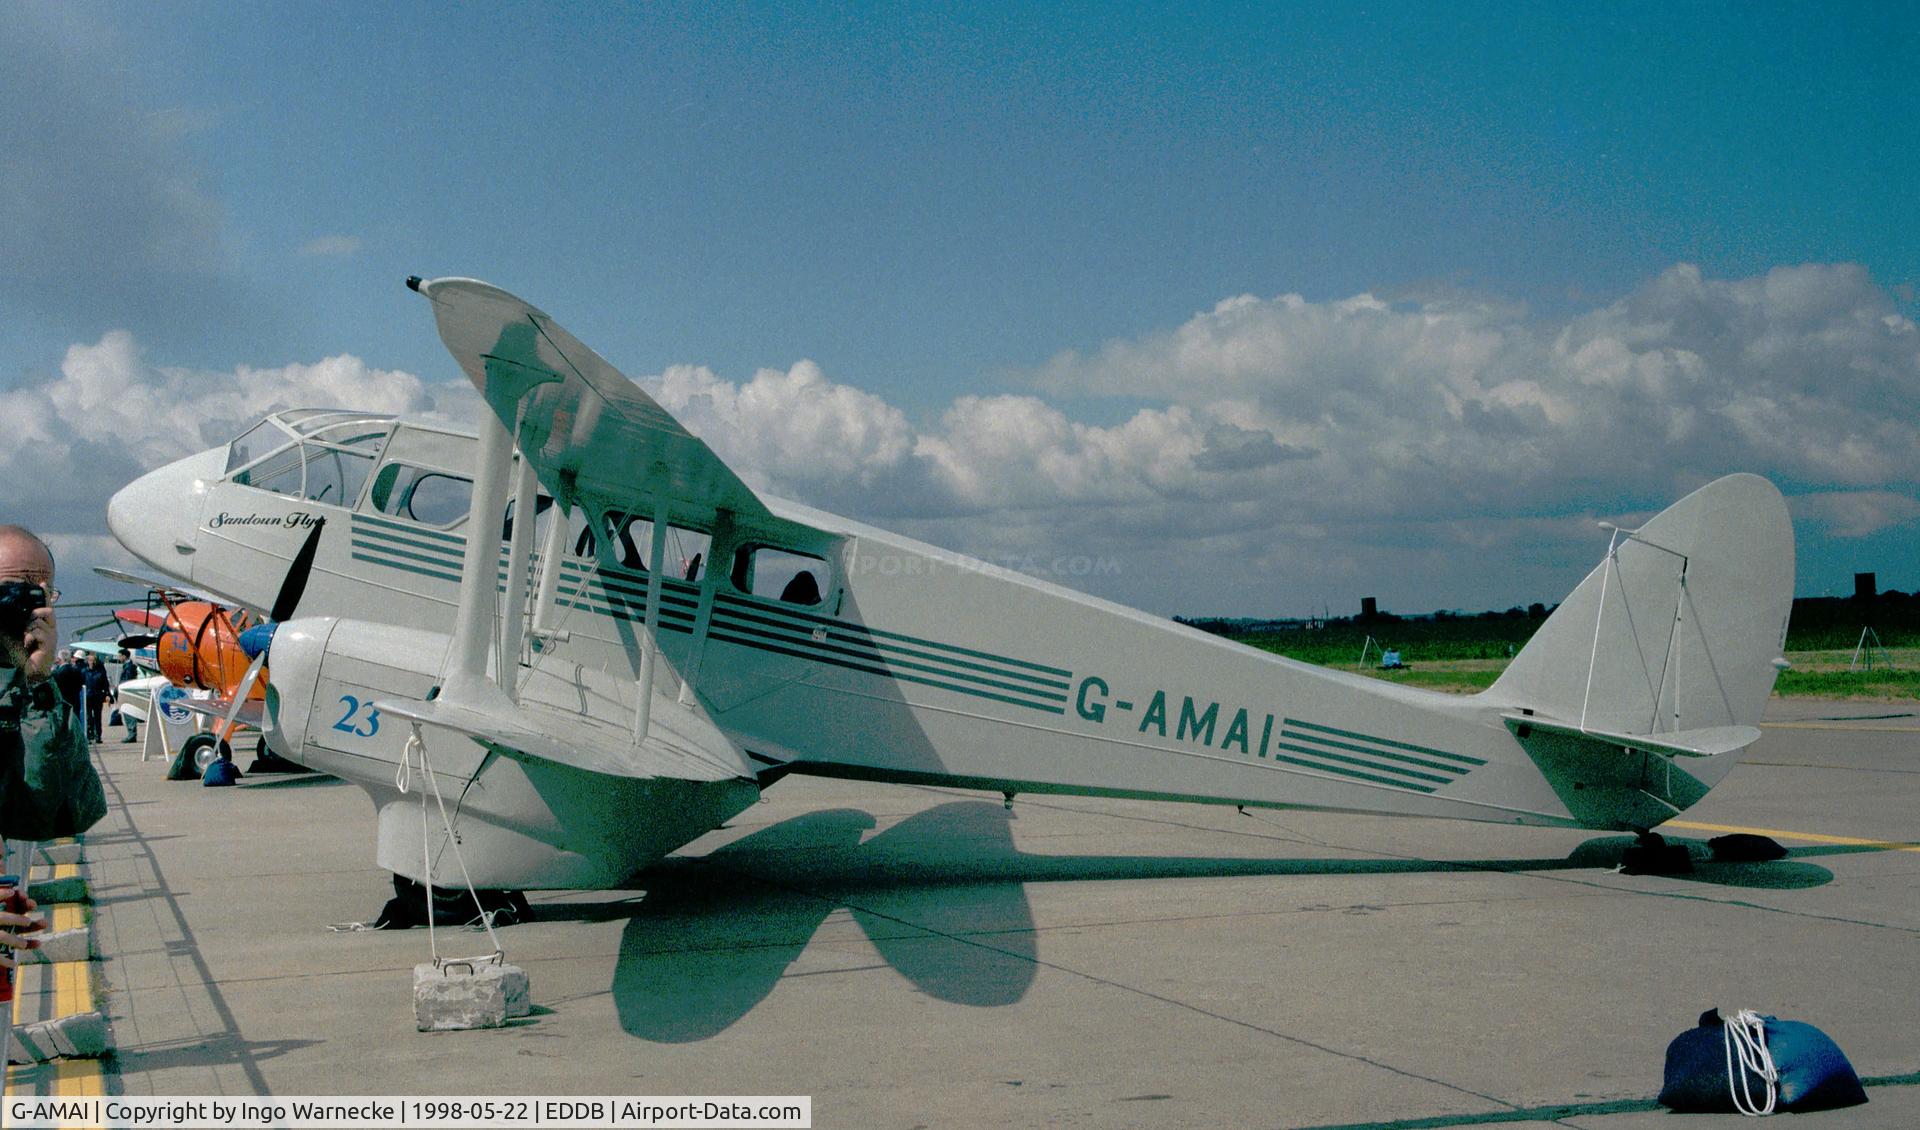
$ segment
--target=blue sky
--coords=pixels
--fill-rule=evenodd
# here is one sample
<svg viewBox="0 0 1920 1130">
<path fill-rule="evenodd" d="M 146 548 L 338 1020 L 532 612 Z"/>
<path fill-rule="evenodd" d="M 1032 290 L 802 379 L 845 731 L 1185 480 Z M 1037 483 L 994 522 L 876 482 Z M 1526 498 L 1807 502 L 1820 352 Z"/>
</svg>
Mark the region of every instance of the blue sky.
<svg viewBox="0 0 1920 1130">
<path fill-rule="evenodd" d="M 1802 592 L 1849 591 L 1854 569 L 1877 569 L 1884 587 L 1920 588 L 1920 448 L 1897 418 L 1919 399 L 1915 137 L 1920 136 L 1920 16 L 1911 5 L 1357 5 L 766 7 L 555 5 L 0 5 L 1 172 L 0 386 L 55 405 L 88 357 L 123 381 L 199 406 L 212 443 L 235 406 L 310 393 L 328 364 L 419 378 L 423 407 L 453 372 L 405 275 L 478 275 L 536 301 L 633 377 L 668 381 L 712 440 L 772 488 L 989 557 L 1112 560 L 1113 572 L 1060 579 L 1157 611 L 1285 614 L 1374 594 L 1404 611 L 1555 600 L 1598 555 L 1591 517 L 1646 512 L 1725 470 L 1766 472 L 1795 500 Z M 101 555 L 106 479 L 173 452 L 153 439 L 110 454 L 96 419 L 43 437 L 76 463 L 72 483 L 25 499 L 26 517 Z M 1461 401 L 1517 412 L 1508 448 L 1553 447 L 1554 428 L 1613 440 L 1573 454 L 1515 462 Z M 1704 414 L 1648 446 L 1583 419 L 1646 411 L 1653 423 Z M 1382 428 L 1313 393 L 1337 387 L 1391 404 Z M 1369 474 L 1420 446 L 1422 473 Z M 1798 419 L 1814 419 L 1797 448 L 1768 434 Z"/>
</svg>

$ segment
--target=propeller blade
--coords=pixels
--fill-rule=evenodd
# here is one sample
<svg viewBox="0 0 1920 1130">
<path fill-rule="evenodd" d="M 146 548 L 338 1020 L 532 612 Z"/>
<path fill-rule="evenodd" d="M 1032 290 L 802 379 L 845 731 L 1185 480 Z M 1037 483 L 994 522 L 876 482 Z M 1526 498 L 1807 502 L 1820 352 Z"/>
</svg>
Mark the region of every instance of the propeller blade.
<svg viewBox="0 0 1920 1130">
<path fill-rule="evenodd" d="M 119 639 L 119 645 L 131 651 L 153 646 L 157 643 L 159 636 L 151 634 L 125 635 Z"/>
<path fill-rule="evenodd" d="M 233 695 L 229 713 L 223 723 L 218 735 L 220 741 L 229 741 L 234 731 L 238 716 L 252 689 L 266 661 L 266 652 L 262 651 L 253 660 L 245 672 Z"/>
<path fill-rule="evenodd" d="M 326 521 L 323 517 L 316 521 L 312 530 L 293 560 L 270 612 L 269 620 L 282 621 L 292 617 L 303 595 L 313 565 L 318 543 Z"/>
</svg>

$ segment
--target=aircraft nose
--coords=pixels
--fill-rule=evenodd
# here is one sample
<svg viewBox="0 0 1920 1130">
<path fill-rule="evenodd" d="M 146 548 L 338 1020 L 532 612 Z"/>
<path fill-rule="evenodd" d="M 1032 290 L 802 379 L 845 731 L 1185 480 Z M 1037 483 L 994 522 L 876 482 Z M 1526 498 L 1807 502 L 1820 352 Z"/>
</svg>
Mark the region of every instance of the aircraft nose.
<svg viewBox="0 0 1920 1130">
<path fill-rule="evenodd" d="M 192 582 L 192 560 L 197 544 L 201 505 L 209 486 L 224 472 L 225 449 L 215 448 L 181 459 L 144 475 L 114 494 L 108 504 L 108 525 L 116 540 L 139 560 L 172 577 Z"/>
<path fill-rule="evenodd" d="M 309 761 L 305 743 L 312 719 L 313 701 L 327 648 L 336 620 L 330 617 L 308 617 L 275 624 L 268 653 L 270 668 L 263 732 L 271 748 L 280 755 L 315 768 L 322 768 Z"/>
</svg>

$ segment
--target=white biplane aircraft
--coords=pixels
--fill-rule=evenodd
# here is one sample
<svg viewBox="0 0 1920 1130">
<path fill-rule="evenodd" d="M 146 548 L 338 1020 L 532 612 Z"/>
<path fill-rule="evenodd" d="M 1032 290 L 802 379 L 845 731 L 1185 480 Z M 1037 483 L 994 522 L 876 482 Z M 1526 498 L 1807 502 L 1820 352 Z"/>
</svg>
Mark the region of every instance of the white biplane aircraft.
<svg viewBox="0 0 1920 1130">
<path fill-rule="evenodd" d="M 304 588 L 308 614 L 279 624 L 272 638 L 265 728 L 277 753 L 363 786 L 378 809 L 378 863 L 398 875 L 444 888 L 463 884 L 447 828 L 395 780 L 418 735 L 473 885 L 498 890 L 607 887 L 733 817 L 783 774 L 802 773 L 1024 793 L 1066 793 L 1647 832 L 1701 799 L 1752 742 L 1777 670 L 1792 594 L 1792 531 L 1781 494 L 1762 477 L 1735 474 L 1700 488 L 1636 530 L 1614 529 L 1605 556 L 1487 691 L 1470 697 L 1425 692 L 1281 658 L 830 514 L 758 494 L 641 389 L 538 309 L 484 282 L 451 278 L 408 283 L 431 301 L 442 339 L 492 410 L 479 438 L 353 412 L 281 412 L 233 442 L 150 473 L 112 499 L 109 524 L 126 548 L 159 570 L 257 609 Z"/>
</svg>

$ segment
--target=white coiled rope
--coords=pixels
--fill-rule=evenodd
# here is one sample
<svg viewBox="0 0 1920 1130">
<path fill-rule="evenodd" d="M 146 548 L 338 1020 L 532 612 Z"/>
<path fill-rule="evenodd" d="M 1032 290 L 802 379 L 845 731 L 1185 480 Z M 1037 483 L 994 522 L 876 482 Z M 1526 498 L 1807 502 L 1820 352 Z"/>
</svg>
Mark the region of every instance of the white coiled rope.
<svg viewBox="0 0 1920 1130">
<path fill-rule="evenodd" d="M 479 901 L 465 863 L 459 840 L 454 831 L 430 763 L 419 723 L 415 722 L 396 773 L 396 786 L 403 795 L 409 791 L 414 759 L 418 757 L 420 773 L 427 786 L 421 792 L 423 839 L 423 869 L 430 948 L 435 964 L 443 963 L 437 952 L 432 891 L 432 859 L 429 839 L 427 797 L 429 792 L 438 808 L 442 824 L 470 895 L 477 910 Z M 493 960 L 500 960 L 504 952 L 494 931 L 491 914 L 482 912 L 480 919 L 494 948 Z"/>
<path fill-rule="evenodd" d="M 1736 1110 L 1747 1117 L 1772 1114 L 1777 1100 L 1779 1074 L 1765 1039 L 1764 1018 L 1752 1010 L 1742 1010 L 1723 1024 L 1730 1093 Z M 1764 1083 L 1764 1102 L 1756 1102 L 1748 1079 L 1749 1073 L 1759 1076 Z"/>
</svg>

